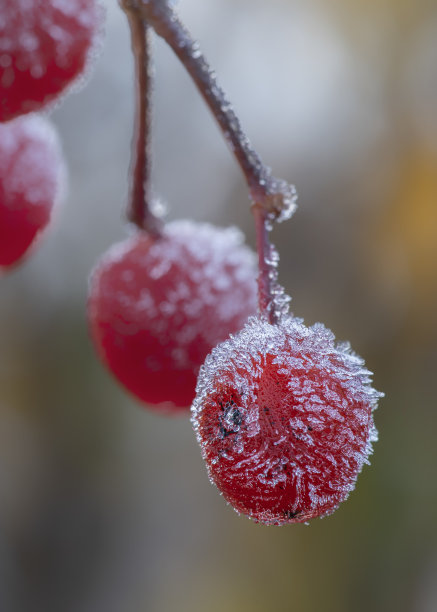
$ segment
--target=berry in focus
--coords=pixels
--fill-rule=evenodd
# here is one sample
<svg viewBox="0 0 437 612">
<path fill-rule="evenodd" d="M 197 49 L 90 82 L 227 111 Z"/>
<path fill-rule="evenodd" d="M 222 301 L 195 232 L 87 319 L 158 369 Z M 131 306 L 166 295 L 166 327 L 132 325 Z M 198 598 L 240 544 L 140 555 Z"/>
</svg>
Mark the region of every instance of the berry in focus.
<svg viewBox="0 0 437 612">
<path fill-rule="evenodd" d="M 300 522 L 332 513 L 354 487 L 358 475 L 372 450 L 371 443 L 377 439 L 372 413 L 381 395 L 370 386 L 370 375 L 360 358 L 351 352 L 347 344 L 336 345 L 332 332 L 319 323 L 308 329 L 300 319 L 285 316 L 277 326 L 252 317 L 242 331 L 214 349 L 200 371 L 192 419 L 210 477 L 234 509 L 261 523 L 277 525 Z"/>
<path fill-rule="evenodd" d="M 248 317 L 257 311 L 255 255 L 244 245 L 241 233 L 234 228 L 224 229 L 188 221 L 177 221 L 166 225 L 162 237 L 154 238 L 142 231 L 137 231 L 125 241 L 112 247 L 100 260 L 91 275 L 88 305 L 88 316 L 91 335 L 101 359 L 124 387 L 143 402 L 162 412 L 175 412 L 188 409 L 194 397 L 198 371 L 206 356 L 216 344 L 241 329 Z"/>
</svg>

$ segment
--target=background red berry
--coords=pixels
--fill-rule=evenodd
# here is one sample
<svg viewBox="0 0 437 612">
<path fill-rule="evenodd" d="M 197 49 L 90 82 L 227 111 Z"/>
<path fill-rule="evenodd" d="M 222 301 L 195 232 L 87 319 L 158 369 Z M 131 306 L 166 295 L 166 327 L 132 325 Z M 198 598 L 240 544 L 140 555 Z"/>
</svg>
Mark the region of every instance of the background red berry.
<svg viewBox="0 0 437 612">
<path fill-rule="evenodd" d="M 83 72 L 95 42 L 101 19 L 101 10 L 95 0 L 2 0 L 0 9 L 0 121 L 6 121 L 24 113 L 40 109 L 57 97 Z"/>
<path fill-rule="evenodd" d="M 89 321 L 92 338 L 103 361 L 126 388 L 145 403 L 154 405 L 160 410 L 172 411 L 188 407 L 194 398 L 197 373 L 206 356 L 216 344 L 241 328 L 248 317 L 256 311 L 256 276 L 254 255 L 243 243 L 243 238 L 239 230 L 216 228 L 208 224 L 200 224 L 187 221 L 177 221 L 166 225 L 162 238 L 154 239 L 144 232 L 138 231 L 125 241 L 112 247 L 98 263 L 91 277 L 88 310 Z"/>
<path fill-rule="evenodd" d="M 47 120 L 37 115 L 29 115 L 0 126 L 0 268 L 7 268 L 18 262 L 36 242 L 49 223 L 54 206 L 58 199 L 65 171 L 59 142 L 54 126 Z"/>
<path fill-rule="evenodd" d="M 335 345 L 333 334 L 319 323 L 310 328 L 305 327 L 300 319 L 286 317 L 276 326 L 252 317 L 241 332 L 213 350 L 199 374 L 198 393 L 193 405 L 193 421 L 211 479 L 235 509 L 260 522 L 271 524 L 301 522 L 333 512 L 353 488 L 358 474 L 371 451 L 371 442 L 377 439 L 372 414 L 380 394 L 370 387 L 369 373 L 363 366 L 363 361 L 351 352 L 347 344 Z"/>
</svg>

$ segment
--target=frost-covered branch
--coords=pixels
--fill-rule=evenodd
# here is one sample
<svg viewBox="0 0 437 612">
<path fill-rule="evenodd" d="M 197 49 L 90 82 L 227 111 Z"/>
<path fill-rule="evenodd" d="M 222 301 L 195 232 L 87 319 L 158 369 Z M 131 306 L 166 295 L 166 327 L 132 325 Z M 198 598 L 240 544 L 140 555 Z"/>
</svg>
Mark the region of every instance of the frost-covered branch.
<svg viewBox="0 0 437 612">
<path fill-rule="evenodd" d="M 135 121 L 132 144 L 131 175 L 131 181 L 127 215 L 129 220 L 150 234 L 159 235 L 161 231 L 161 220 L 154 215 L 151 209 L 150 164 L 151 86 L 151 61 L 150 28 L 144 20 L 135 3 L 128 0 L 120 0 L 120 5 L 126 14 L 130 27 L 132 48 L 135 64 Z"/>
<path fill-rule="evenodd" d="M 148 24 L 153 27 L 156 33 L 165 40 L 180 60 L 194 82 L 218 123 L 223 134 L 246 179 L 253 204 L 257 203 L 267 212 L 271 220 L 283 220 L 290 217 L 295 208 L 296 193 L 294 187 L 283 180 L 274 178 L 270 170 L 262 161 L 243 130 L 239 119 L 225 93 L 218 83 L 216 76 L 197 44 L 167 1 L 159 0 L 137 0 L 139 10 Z"/>
</svg>

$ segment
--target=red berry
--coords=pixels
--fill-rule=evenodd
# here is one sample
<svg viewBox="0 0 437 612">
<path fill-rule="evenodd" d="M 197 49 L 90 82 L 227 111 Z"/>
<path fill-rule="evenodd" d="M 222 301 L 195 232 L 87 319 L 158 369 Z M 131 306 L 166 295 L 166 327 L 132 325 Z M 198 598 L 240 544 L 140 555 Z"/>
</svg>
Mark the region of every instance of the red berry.
<svg viewBox="0 0 437 612">
<path fill-rule="evenodd" d="M 0 126 L 0 268 L 8 268 L 16 263 L 36 244 L 37 240 L 50 222 L 53 207 L 58 199 L 64 173 L 64 165 L 56 131 L 50 122 L 43 118 L 35 115 L 29 115 Z"/>
<path fill-rule="evenodd" d="M 95 0 L 1 0 L 0 10 L 0 121 L 6 121 L 25 113 L 41 109 L 57 97 L 83 72 L 95 42 L 101 19 L 101 10 Z"/>
<path fill-rule="evenodd" d="M 167 225 L 161 238 L 155 239 L 140 230 L 123 242 L 112 247 L 100 260 L 91 276 L 88 311 L 91 334 L 100 357 L 125 388 L 144 402 L 159 411 L 174 412 L 189 407 L 194 397 L 198 371 L 206 356 L 216 344 L 241 328 L 249 316 L 256 311 L 256 273 L 253 253 L 242 243 L 242 234 L 235 229 L 219 229 L 207 224 L 197 224 L 187 221 L 177 221 Z"/>
<path fill-rule="evenodd" d="M 371 451 L 371 442 L 377 439 L 372 413 L 381 394 L 372 389 L 368 372 L 360 358 L 351 352 L 348 344 L 336 345 L 333 334 L 319 323 L 308 329 L 299 318 L 285 317 L 277 326 L 253 317 L 239 334 L 213 349 L 200 371 L 196 398 L 193 404 L 193 422 L 210 477 L 230 504 L 238 511 L 259 522 L 278 525 L 305 521 L 332 513 L 354 487 L 357 476 Z"/>
</svg>

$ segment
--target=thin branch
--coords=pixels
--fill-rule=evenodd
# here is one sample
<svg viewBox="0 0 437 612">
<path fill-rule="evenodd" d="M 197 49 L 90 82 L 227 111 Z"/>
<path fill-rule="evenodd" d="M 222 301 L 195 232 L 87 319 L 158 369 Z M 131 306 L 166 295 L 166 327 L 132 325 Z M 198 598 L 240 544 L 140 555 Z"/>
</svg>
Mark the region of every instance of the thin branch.
<svg viewBox="0 0 437 612">
<path fill-rule="evenodd" d="M 284 289 L 278 282 L 278 271 L 279 255 L 269 238 L 269 233 L 271 229 L 271 224 L 268 214 L 260 205 L 254 204 L 253 211 L 255 220 L 258 257 L 258 298 L 259 312 L 263 316 L 272 324 L 276 324 L 288 313 L 290 298 L 285 293 Z"/>
<path fill-rule="evenodd" d="M 259 270 L 258 285 L 260 314 L 272 324 L 277 323 L 288 311 L 289 299 L 278 282 L 278 253 L 269 239 L 269 232 L 273 221 L 282 221 L 289 218 L 296 208 L 296 192 L 294 187 L 283 180 L 273 177 L 269 168 L 265 166 L 251 145 L 226 95 L 217 82 L 216 76 L 200 50 L 198 43 L 193 39 L 166 0 L 122 0 L 142 16 L 144 23 L 152 27 L 169 45 L 185 67 L 214 116 L 247 182 L 251 198 L 257 233 L 257 244 L 259 259 Z"/>
<path fill-rule="evenodd" d="M 240 122 L 223 90 L 218 84 L 215 73 L 210 67 L 196 42 L 166 0 L 133 0 L 146 21 L 170 46 L 190 75 L 218 123 L 246 179 L 253 203 L 258 203 L 268 213 L 272 220 L 283 220 L 290 217 L 295 208 L 296 193 L 294 187 L 283 180 L 274 178 L 269 168 L 265 166 L 244 132 Z"/>
<path fill-rule="evenodd" d="M 130 27 L 132 48 L 135 64 L 135 112 L 130 177 L 131 182 L 127 214 L 128 219 L 141 228 L 154 235 L 160 235 L 163 222 L 151 211 L 150 176 L 150 155 L 151 93 L 150 28 L 144 21 L 134 2 L 127 0 L 120 0 L 120 5 L 126 14 Z"/>
</svg>

